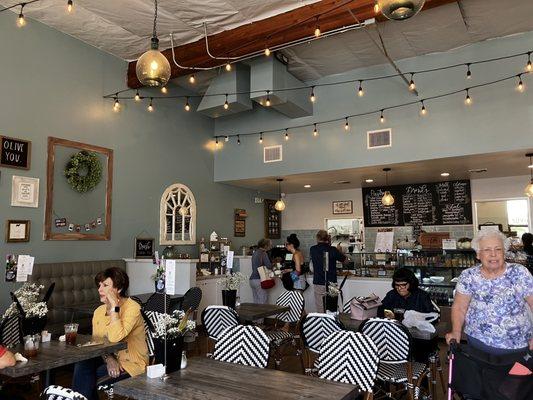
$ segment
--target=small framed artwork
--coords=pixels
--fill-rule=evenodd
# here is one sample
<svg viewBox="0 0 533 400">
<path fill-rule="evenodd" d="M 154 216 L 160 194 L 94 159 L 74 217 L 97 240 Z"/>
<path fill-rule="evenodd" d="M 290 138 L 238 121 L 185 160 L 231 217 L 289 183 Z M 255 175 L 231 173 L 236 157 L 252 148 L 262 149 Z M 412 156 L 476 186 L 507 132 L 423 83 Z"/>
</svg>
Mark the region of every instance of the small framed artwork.
<svg viewBox="0 0 533 400">
<path fill-rule="evenodd" d="M 235 219 L 234 222 L 234 236 L 237 237 L 245 237 L 246 233 L 246 220 L 242 219 Z"/>
<path fill-rule="evenodd" d="M 155 238 L 143 238 L 135 237 L 135 246 L 134 259 L 149 259 L 153 258 L 154 252 L 154 248 Z"/>
<path fill-rule="evenodd" d="M 12 185 L 11 206 L 22 207 L 29 207 L 36 208 L 38 207 L 39 193 L 39 178 L 35 178 L 19 176 L 12 176 Z"/>
<path fill-rule="evenodd" d="M 6 220 L 6 242 L 10 243 L 23 242 L 29 242 L 30 236 L 30 220 Z"/>
<path fill-rule="evenodd" d="M 3 136 L 0 135 L 0 166 L 5 167 L 23 169 L 29 170 L 31 162 L 31 141 Z"/>
<path fill-rule="evenodd" d="M 352 214 L 353 212 L 353 204 L 351 200 L 346 200 L 348 201 L 333 201 L 332 204 L 332 213 L 335 214 Z"/>
</svg>

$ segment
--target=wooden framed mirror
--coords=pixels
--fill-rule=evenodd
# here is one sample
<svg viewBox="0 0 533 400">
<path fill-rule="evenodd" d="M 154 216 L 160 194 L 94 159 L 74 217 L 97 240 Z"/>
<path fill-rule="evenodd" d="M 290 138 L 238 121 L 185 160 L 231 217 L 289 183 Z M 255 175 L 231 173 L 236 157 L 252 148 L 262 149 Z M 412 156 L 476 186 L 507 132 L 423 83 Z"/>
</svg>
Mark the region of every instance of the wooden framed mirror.
<svg viewBox="0 0 533 400">
<path fill-rule="evenodd" d="M 48 137 L 47 184 L 44 236 L 44 240 L 111 240 L 111 219 L 113 160 L 113 150 L 106 148 L 58 138 Z"/>
</svg>

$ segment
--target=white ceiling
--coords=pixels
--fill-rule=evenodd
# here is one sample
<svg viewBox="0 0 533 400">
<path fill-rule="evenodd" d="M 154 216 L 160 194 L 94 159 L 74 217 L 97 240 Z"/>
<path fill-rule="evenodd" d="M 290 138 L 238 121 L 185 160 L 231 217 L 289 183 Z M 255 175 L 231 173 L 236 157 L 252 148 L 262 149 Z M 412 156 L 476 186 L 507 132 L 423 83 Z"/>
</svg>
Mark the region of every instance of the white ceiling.
<svg viewBox="0 0 533 400">
<path fill-rule="evenodd" d="M 391 167 L 388 180 L 391 185 L 401 184 L 433 182 L 463 179 L 476 179 L 526 175 L 531 172 L 528 168 L 529 160 L 524 154 L 533 152 L 532 148 L 523 150 L 464 156 L 378 166 L 319 172 L 307 173 L 283 176 L 282 190 L 286 193 L 293 193 L 336 190 L 385 185 L 385 173 L 381 170 L 385 167 Z M 273 193 L 277 192 L 276 176 L 225 182 L 232 185 L 260 191 Z M 468 170 L 487 168 L 487 172 L 475 173 Z M 450 177 L 441 177 L 442 172 L 450 172 Z M 349 183 L 342 184 L 334 183 L 338 181 L 348 181 Z M 369 178 L 374 179 L 373 183 L 364 182 Z M 310 184 L 312 188 L 304 188 L 305 184 Z M 524 186 L 528 183 L 526 179 Z"/>
</svg>

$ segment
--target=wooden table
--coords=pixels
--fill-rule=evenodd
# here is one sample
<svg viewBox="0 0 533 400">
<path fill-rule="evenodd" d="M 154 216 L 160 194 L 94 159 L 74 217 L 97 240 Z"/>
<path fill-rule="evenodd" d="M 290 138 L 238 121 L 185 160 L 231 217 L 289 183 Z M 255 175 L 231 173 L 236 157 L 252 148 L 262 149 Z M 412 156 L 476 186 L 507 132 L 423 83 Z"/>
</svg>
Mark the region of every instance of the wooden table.
<svg viewBox="0 0 533 400">
<path fill-rule="evenodd" d="M 179 399 L 208 400 L 212 399 L 223 400 L 257 400 L 314 399 L 319 400 L 354 399 L 358 394 L 358 389 L 352 385 L 334 382 L 313 377 L 269 369 L 263 369 L 216 361 L 208 358 L 191 358 L 186 369 L 169 374 L 169 378 L 165 382 L 157 378 L 149 379 L 145 374 L 124 380 L 114 384 L 114 393 L 126 397 L 139 400 L 160 400 Z"/>
<path fill-rule="evenodd" d="M 241 303 L 240 306 L 235 309 L 238 314 L 240 319 L 245 322 L 252 322 L 259 319 L 279 314 L 285 312 L 290 311 L 290 306 L 282 306 L 270 304 L 245 303 Z"/>
<path fill-rule="evenodd" d="M 105 354 L 112 353 L 125 349 L 128 344 L 124 342 L 112 343 L 106 343 L 99 345 L 83 347 L 68 345 L 64 342 L 54 341 L 41 343 L 37 357 L 29 359 L 26 363 L 17 362 L 16 366 L 4 368 L 0 370 L 0 374 L 13 378 L 40 373 L 41 372 L 47 372 L 46 380 L 50 381 L 49 372 L 52 369 L 85 360 L 101 356 Z M 77 343 L 82 344 L 91 340 L 91 336 L 87 335 L 77 335 Z M 22 343 L 10 350 L 14 353 L 18 352 L 24 355 L 24 347 Z"/>
</svg>

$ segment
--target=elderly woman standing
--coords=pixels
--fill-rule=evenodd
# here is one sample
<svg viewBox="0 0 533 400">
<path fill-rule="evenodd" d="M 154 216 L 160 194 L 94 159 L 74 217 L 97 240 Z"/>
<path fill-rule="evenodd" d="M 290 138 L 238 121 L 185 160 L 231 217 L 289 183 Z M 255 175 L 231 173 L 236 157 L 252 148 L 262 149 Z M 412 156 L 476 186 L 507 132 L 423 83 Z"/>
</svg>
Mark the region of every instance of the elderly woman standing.
<svg viewBox="0 0 533 400">
<path fill-rule="evenodd" d="M 498 231 L 480 231 L 474 239 L 472 245 L 476 252 L 481 264 L 470 268 L 462 272 L 456 287 L 456 292 L 452 309 L 452 331 L 445 336 L 448 343 L 453 339 L 459 343 L 463 326 L 469 345 L 490 354 L 497 355 L 507 354 L 533 348 L 533 328 L 527 308 L 533 310 L 533 277 L 522 265 L 506 263 L 504 259 L 505 247 L 505 236 Z"/>
<path fill-rule="evenodd" d="M 249 279 L 250 285 L 252 289 L 254 303 L 265 304 L 268 299 L 268 292 L 261 287 L 261 282 L 258 270 L 259 267 L 264 266 L 271 270 L 271 263 L 269 258 L 267 252 L 272 246 L 270 240 L 264 238 L 258 241 L 258 247 L 252 256 L 252 273 Z"/>
</svg>

